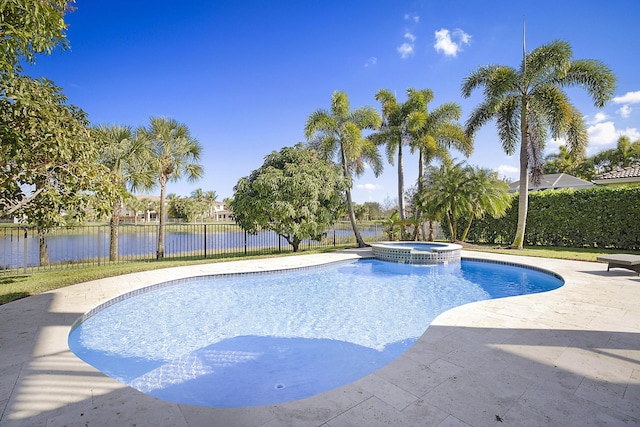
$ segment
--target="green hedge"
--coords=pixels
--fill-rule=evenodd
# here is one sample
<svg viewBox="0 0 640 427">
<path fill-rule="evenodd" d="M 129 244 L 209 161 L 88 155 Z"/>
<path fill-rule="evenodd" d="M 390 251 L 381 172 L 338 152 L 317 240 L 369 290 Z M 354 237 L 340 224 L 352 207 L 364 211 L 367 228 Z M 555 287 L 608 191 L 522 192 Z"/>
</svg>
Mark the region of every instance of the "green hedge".
<svg viewBox="0 0 640 427">
<path fill-rule="evenodd" d="M 530 192 L 525 240 L 527 245 L 577 247 L 593 247 L 635 250 L 640 249 L 640 185 L 631 187 L 598 187 L 580 190 L 567 189 Z M 466 241 L 480 243 L 510 244 L 514 237 L 517 224 L 518 197 L 516 196 L 505 217 L 496 219 L 490 217 L 474 221 Z"/>
</svg>

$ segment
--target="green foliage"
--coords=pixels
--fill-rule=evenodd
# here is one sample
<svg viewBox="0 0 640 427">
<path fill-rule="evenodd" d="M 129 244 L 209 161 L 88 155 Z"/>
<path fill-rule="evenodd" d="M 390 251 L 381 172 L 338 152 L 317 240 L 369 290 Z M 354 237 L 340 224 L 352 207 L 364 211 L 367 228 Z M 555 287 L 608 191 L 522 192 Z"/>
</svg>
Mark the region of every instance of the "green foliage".
<svg viewBox="0 0 640 427">
<path fill-rule="evenodd" d="M 575 190 L 570 189 L 533 192 L 529 194 L 529 216 L 525 238 L 528 245 L 554 246 L 580 248 L 584 247 L 613 248 L 628 250 L 640 250 L 640 223 L 637 219 L 640 211 L 640 185 L 630 187 L 598 187 L 589 189 Z M 503 218 L 496 219 L 487 217 L 474 222 L 468 234 L 469 241 L 502 244 L 507 243 L 508 236 L 515 230 L 517 219 L 517 208 L 511 207 Z"/>
<path fill-rule="evenodd" d="M 234 212 L 236 223 L 251 234 L 263 230 L 271 230 L 286 239 L 296 252 L 301 241 L 306 238 L 320 240 L 327 228 L 337 220 L 342 210 L 344 201 L 341 195 L 347 187 L 347 181 L 341 174 L 339 168 L 330 162 L 320 159 L 315 151 L 298 144 L 294 147 L 286 147 L 267 156 L 263 165 L 248 176 L 240 179 L 234 188 L 234 197 L 229 206 Z"/>
<path fill-rule="evenodd" d="M 511 197 L 508 192 L 508 184 L 499 178 L 497 173 L 484 169 L 470 167 L 460 163 L 453 165 L 444 162 L 439 168 L 433 167 L 428 168 L 423 187 L 415 196 L 416 206 L 428 220 L 446 221 L 445 233 L 452 241 L 465 240 L 473 220 L 485 216 L 502 217 L 511 203 Z"/>
<path fill-rule="evenodd" d="M 90 135 L 86 114 L 77 107 L 67 104 L 67 99 L 54 83 L 44 78 L 36 79 L 26 76 L 15 75 L 0 82 L 0 138 L 2 142 L 0 149 L 0 210 L 16 216 L 23 215 L 31 222 L 45 228 L 64 223 L 64 214 L 70 214 L 79 220 L 86 213 L 90 205 L 99 212 L 105 212 L 109 210 L 108 196 L 114 189 L 108 178 L 108 169 L 97 162 L 97 144 Z"/>
<path fill-rule="evenodd" d="M 74 8 L 70 7 L 76 0 L 3 0 L 0 5 L 0 74 L 11 74 L 20 70 L 19 61 L 23 60 L 30 64 L 35 63 L 36 55 L 42 53 L 49 54 L 57 47 L 65 49 L 69 46 L 66 37 L 66 25 L 64 21 L 64 14 Z"/>
</svg>

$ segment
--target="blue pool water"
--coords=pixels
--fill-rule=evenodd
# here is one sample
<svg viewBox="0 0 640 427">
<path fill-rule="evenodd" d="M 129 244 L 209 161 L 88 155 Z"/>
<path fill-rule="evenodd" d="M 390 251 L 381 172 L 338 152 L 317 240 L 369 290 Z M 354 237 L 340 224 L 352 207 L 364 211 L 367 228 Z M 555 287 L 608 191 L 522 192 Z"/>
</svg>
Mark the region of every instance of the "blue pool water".
<svg viewBox="0 0 640 427">
<path fill-rule="evenodd" d="M 77 356 L 113 378 L 150 395 L 173 402 L 214 407 L 239 407 L 274 404 L 311 396 L 357 380 L 384 366 L 402 354 L 421 336 L 436 316 L 451 308 L 475 301 L 547 291 L 562 286 L 562 280 L 546 273 L 520 267 L 467 260 L 451 265 L 420 266 L 391 263 L 375 260 L 361 260 L 289 272 L 225 277 L 204 277 L 185 280 L 109 304 L 77 325 L 69 335 L 69 346 Z"/>
</svg>

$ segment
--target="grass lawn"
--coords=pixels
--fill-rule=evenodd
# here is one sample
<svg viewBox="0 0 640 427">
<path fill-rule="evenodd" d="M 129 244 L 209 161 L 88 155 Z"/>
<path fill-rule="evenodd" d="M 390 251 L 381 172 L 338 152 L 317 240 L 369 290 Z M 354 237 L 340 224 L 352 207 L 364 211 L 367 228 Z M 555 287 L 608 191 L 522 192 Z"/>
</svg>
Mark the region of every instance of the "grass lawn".
<svg viewBox="0 0 640 427">
<path fill-rule="evenodd" d="M 0 304 L 4 304 L 21 298 L 78 283 L 119 275 L 163 268 L 243 259 L 262 258 L 270 256 L 296 256 L 291 252 L 281 254 L 218 258 L 205 260 L 201 259 L 156 261 L 152 262 L 133 262 L 95 267 L 87 267 L 72 269 L 37 272 L 21 275 L 0 277 Z M 465 250 L 490 252 L 516 255 L 596 262 L 597 256 L 615 253 L 638 253 L 631 251 L 617 251 L 598 249 L 584 249 L 541 247 L 528 247 L 522 250 L 499 248 L 495 246 L 465 245 Z M 300 252 L 304 254 L 327 252 L 342 248 L 325 248 Z"/>
</svg>

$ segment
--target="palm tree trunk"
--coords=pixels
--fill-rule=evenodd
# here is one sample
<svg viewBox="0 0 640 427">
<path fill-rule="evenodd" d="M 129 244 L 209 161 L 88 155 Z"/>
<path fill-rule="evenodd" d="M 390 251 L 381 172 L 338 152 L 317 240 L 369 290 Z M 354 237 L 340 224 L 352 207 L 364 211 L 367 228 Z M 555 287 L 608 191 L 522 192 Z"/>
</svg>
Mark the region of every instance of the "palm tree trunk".
<svg viewBox="0 0 640 427">
<path fill-rule="evenodd" d="M 470 215 L 470 218 L 465 228 L 461 237 L 461 241 L 464 242 L 466 239 L 472 223 L 474 217 L 472 216 L 474 215 Z"/>
<path fill-rule="evenodd" d="M 366 247 L 366 244 L 362 238 L 357 225 L 351 194 L 351 189 L 347 187 L 346 194 L 347 201 L 348 207 L 348 214 L 351 224 L 356 240 L 357 246 L 360 248 Z M 344 149 L 341 144 L 341 154 L 343 170 L 344 177 L 350 180 L 350 176 L 346 156 Z"/>
<path fill-rule="evenodd" d="M 119 229 L 119 222 L 120 216 L 121 204 L 120 199 L 114 202 L 112 208 L 112 212 L 110 224 L 110 244 L 109 261 L 117 261 L 118 257 L 118 251 Z"/>
<path fill-rule="evenodd" d="M 404 191 L 404 172 L 403 167 L 402 146 L 402 142 L 398 146 L 398 203 L 400 220 L 403 221 L 406 219 L 405 214 Z"/>
<path fill-rule="evenodd" d="M 529 157 L 528 150 L 529 143 L 528 132 L 528 126 L 526 118 L 527 104 L 523 101 L 521 116 L 521 132 L 520 167 L 519 204 L 518 202 L 518 221 L 516 233 L 514 240 L 511 246 L 514 249 L 523 249 L 526 225 L 528 206 L 528 161 Z"/>
<path fill-rule="evenodd" d="M 165 241 L 165 207 L 166 191 L 167 177 L 160 177 L 161 193 L 159 211 L 160 218 L 159 219 L 158 244 L 157 247 L 157 259 L 164 259 Z"/>
</svg>

